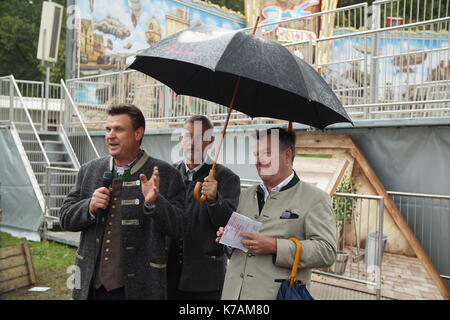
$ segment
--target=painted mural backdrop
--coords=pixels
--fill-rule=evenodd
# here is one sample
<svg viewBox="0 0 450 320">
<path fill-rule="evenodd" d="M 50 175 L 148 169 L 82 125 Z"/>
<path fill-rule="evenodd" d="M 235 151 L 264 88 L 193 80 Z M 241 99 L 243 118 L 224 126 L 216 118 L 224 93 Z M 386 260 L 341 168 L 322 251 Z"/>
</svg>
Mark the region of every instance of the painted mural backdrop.
<svg viewBox="0 0 450 320">
<path fill-rule="evenodd" d="M 208 5 L 194 0 L 78 0 L 76 3 L 80 11 L 80 18 L 77 36 L 77 52 L 80 76 L 96 74 L 102 71 L 110 71 L 122 70 L 137 51 L 147 48 L 165 37 L 187 28 L 202 25 L 210 25 L 230 29 L 237 29 L 245 27 L 245 22 L 244 18 L 232 13 L 223 11 L 217 7 Z"/>
</svg>

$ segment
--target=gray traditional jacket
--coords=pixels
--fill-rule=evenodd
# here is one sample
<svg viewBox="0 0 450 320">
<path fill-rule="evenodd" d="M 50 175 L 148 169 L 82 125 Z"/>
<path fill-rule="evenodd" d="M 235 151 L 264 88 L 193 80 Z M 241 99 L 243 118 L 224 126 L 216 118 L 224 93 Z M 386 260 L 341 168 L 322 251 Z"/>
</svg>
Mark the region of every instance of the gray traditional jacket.
<svg viewBox="0 0 450 320">
<path fill-rule="evenodd" d="M 132 168 L 130 177 L 124 178 L 122 183 L 121 237 L 123 252 L 125 279 L 125 292 L 127 299 L 167 299 L 166 284 L 167 237 L 182 238 L 188 230 L 189 223 L 188 215 L 184 209 L 185 187 L 180 173 L 168 163 L 151 157 L 146 152 Z M 81 286 L 73 290 L 73 299 L 87 299 L 100 249 L 105 228 L 104 222 L 100 219 L 93 218 L 89 212 L 89 205 L 93 192 L 102 185 L 102 176 L 104 172 L 112 170 L 113 160 L 109 155 L 102 158 L 93 160 L 81 167 L 79 171 L 76 184 L 65 200 L 59 214 L 61 226 L 66 230 L 73 231 L 81 231 L 80 243 L 76 258 L 76 265 L 80 268 Z M 148 210 L 144 206 L 144 197 L 141 190 L 139 176 L 142 172 L 150 179 L 154 166 L 158 166 L 160 177 L 160 187 L 155 209 Z"/>
<path fill-rule="evenodd" d="M 212 165 L 205 163 L 193 177 L 193 181 L 189 181 L 185 180 L 186 188 L 186 193 L 185 208 L 190 217 L 191 224 L 188 232 L 182 243 L 182 259 L 183 263 L 181 276 L 179 284 L 179 289 L 185 291 L 222 291 L 227 259 L 224 253 L 223 246 L 215 242 L 216 237 L 216 233 L 219 227 L 224 227 L 227 223 L 233 211 L 235 211 L 237 206 L 240 193 L 240 180 L 238 176 L 229 169 L 217 163 L 215 177 L 218 182 L 218 191 L 216 204 L 212 205 L 207 201 L 200 203 L 196 202 L 193 198 L 193 192 L 196 182 L 203 182 L 204 178 L 208 175 Z M 177 168 L 185 177 L 186 171 L 184 162 L 177 163 Z M 174 263 L 173 259 L 169 259 L 169 263 Z"/>
</svg>

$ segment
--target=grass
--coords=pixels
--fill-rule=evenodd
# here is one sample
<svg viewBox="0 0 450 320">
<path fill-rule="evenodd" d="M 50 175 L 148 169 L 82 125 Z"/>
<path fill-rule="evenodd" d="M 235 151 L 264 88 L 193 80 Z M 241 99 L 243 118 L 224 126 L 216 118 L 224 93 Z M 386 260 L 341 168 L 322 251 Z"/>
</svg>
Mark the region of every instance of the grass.
<svg viewBox="0 0 450 320">
<path fill-rule="evenodd" d="M 27 288 L 18 289 L 0 295 L 0 300 L 4 299 L 13 300 L 19 299 L 32 300 L 49 300 L 70 299 L 72 291 L 67 288 L 66 283 L 70 275 L 66 273 L 67 267 L 73 265 L 76 253 L 76 249 L 72 247 L 54 242 L 44 240 L 37 242 L 28 241 L 23 238 L 16 238 L 6 233 L 1 232 L 0 235 L 0 247 L 4 247 L 16 245 L 26 242 L 29 244 L 34 268 L 36 273 L 37 281 L 33 286 L 50 287 L 49 291 L 43 292 L 29 292 Z"/>
</svg>

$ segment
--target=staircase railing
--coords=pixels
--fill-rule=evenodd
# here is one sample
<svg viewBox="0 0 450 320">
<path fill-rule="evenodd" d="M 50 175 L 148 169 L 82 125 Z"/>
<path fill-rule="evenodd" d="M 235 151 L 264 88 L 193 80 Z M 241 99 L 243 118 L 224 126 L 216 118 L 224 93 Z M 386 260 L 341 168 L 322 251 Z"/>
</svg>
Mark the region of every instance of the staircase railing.
<svg viewBox="0 0 450 320">
<path fill-rule="evenodd" d="M 73 100 L 71 95 L 64 81 L 61 78 L 61 85 L 64 104 L 64 112 L 61 113 L 61 125 L 67 133 L 71 144 L 81 165 L 91 160 L 99 157 L 99 154 L 89 134 L 82 116 Z"/>
<path fill-rule="evenodd" d="M 7 113 L 3 111 L 5 118 L 14 123 L 17 129 L 23 144 L 33 144 L 34 148 L 26 148 L 36 152 L 27 155 L 35 173 L 45 171 L 45 165 L 50 167 L 50 162 L 37 131 L 29 111 L 25 103 L 16 81 L 13 75 L 0 78 L 0 90 L 3 97 L 7 96 L 9 101 L 3 101 L 7 99 L 0 100 L 2 104 L 9 104 L 9 112 Z M 44 166 L 38 163 L 43 161 L 46 162 Z"/>
<path fill-rule="evenodd" d="M 51 230 L 53 222 L 58 221 L 58 213 L 61 206 L 64 200 L 67 196 L 76 182 L 76 178 L 78 173 L 77 169 L 68 168 L 52 167 L 46 167 L 45 200 L 47 209 L 46 216 L 47 223 L 46 227 Z"/>
</svg>

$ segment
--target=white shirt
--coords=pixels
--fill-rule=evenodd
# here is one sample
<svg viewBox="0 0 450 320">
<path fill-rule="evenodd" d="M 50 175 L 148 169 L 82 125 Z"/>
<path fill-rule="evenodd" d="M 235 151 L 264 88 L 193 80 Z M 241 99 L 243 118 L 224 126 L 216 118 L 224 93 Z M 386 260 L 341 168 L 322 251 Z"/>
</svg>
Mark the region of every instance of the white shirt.
<svg viewBox="0 0 450 320">
<path fill-rule="evenodd" d="M 271 192 L 278 192 L 292 180 L 294 176 L 294 171 L 292 171 L 291 175 L 290 175 L 271 190 Z M 268 197 L 269 197 L 269 192 L 264 183 L 259 184 L 264 192 L 264 202 L 266 202 Z"/>
<path fill-rule="evenodd" d="M 206 163 L 204 162 L 200 164 L 194 168 L 190 170 L 185 160 L 184 163 L 186 167 L 186 173 L 188 182 L 193 180 L 193 175 L 200 170 L 200 168 Z"/>
</svg>

